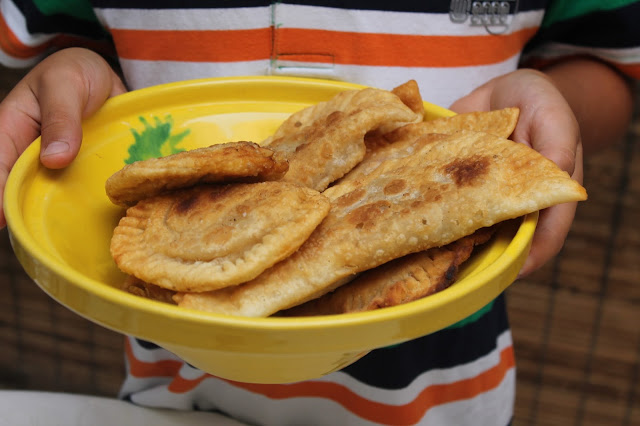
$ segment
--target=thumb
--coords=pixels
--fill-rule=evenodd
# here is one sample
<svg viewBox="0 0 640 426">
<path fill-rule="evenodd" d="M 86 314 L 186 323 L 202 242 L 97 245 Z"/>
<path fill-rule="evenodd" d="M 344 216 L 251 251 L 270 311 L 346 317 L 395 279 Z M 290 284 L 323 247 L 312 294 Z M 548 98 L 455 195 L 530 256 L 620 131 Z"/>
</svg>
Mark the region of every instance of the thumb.
<svg viewBox="0 0 640 426">
<path fill-rule="evenodd" d="M 449 109 L 457 113 L 465 113 L 479 111 L 489 111 L 491 108 L 490 102 L 493 82 L 491 81 L 475 89 L 471 92 L 452 103 Z"/>
<path fill-rule="evenodd" d="M 67 61 L 64 67 L 56 67 L 49 63 L 51 69 L 41 74 L 39 79 L 33 83 L 35 87 L 34 91 L 40 105 L 41 121 L 40 125 L 41 135 L 41 147 L 40 160 L 44 166 L 55 169 L 65 167 L 77 156 L 82 140 L 82 120 L 97 111 L 108 98 L 125 91 L 124 86 L 108 64 L 100 57 L 93 53 L 72 49 L 76 55 L 69 58 L 57 57 L 56 61 Z M 69 59 L 74 59 L 70 64 Z"/>
<path fill-rule="evenodd" d="M 60 100 L 64 95 L 83 90 L 73 85 L 66 83 L 58 86 L 54 89 L 46 90 L 51 93 L 41 101 L 41 111 L 42 115 L 41 126 L 41 145 L 40 160 L 46 167 L 55 169 L 65 167 L 75 158 L 79 150 L 82 138 L 81 122 L 83 106 L 81 102 L 71 96 L 69 98 Z"/>
</svg>

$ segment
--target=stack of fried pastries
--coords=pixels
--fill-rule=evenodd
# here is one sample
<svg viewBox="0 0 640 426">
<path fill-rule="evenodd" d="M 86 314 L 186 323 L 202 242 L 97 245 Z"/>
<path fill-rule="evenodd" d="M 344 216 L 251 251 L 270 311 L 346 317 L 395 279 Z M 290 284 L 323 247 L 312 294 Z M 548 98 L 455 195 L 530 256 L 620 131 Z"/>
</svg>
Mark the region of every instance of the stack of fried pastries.
<svg viewBox="0 0 640 426">
<path fill-rule="evenodd" d="M 107 181 L 107 194 L 114 203 L 129 207 L 112 234 L 111 253 L 118 267 L 129 276 L 123 287 L 131 293 L 193 309 L 240 316 L 301 315 L 333 314 L 374 309 L 409 302 L 444 289 L 455 281 L 458 267 L 469 258 L 475 246 L 489 240 L 497 224 L 560 203 L 586 200 L 586 191 L 565 172 L 531 148 L 507 139 L 516 127 L 519 111 L 515 108 L 423 121 L 424 107 L 416 82 L 410 81 L 390 91 L 369 88 L 342 92 L 332 99 L 294 113 L 263 143 L 233 142 L 124 166 Z"/>
</svg>

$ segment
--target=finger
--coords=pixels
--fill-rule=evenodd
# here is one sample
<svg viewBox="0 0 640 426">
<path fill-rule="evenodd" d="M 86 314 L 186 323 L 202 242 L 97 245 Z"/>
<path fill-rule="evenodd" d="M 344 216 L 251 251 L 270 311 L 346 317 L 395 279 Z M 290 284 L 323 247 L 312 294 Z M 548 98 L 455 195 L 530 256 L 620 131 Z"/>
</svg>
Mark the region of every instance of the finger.
<svg viewBox="0 0 640 426">
<path fill-rule="evenodd" d="M 539 220 L 534 235 L 529 255 L 520 272 L 520 278 L 527 275 L 539 268 L 558 254 L 562 248 L 569 233 L 574 219 L 578 203 L 566 203 L 551 207 L 540 212 Z M 575 168 L 572 178 L 581 183 L 583 182 L 583 152 L 582 145 L 579 144 L 575 160 Z"/>
<path fill-rule="evenodd" d="M 529 254 L 518 276 L 523 277 L 528 275 L 542 266 L 558 254 L 562 248 L 571 226 L 576 211 L 577 203 L 566 203 L 551 207 L 540 212 L 538 224 L 533 238 Z"/>
<path fill-rule="evenodd" d="M 517 75 L 513 74 L 505 78 L 507 89 L 495 93 L 492 101 L 498 108 L 511 105 L 519 107 L 520 115 L 512 137 L 516 141 L 530 146 L 571 175 L 574 170 L 577 151 L 581 141 L 579 125 L 569 105 L 548 78 L 539 72 L 532 72 L 522 71 Z M 521 81 L 515 77 L 522 77 Z"/>
<path fill-rule="evenodd" d="M 581 140 L 579 126 L 568 106 L 561 105 L 559 106 L 543 107 L 531 113 L 535 116 L 530 118 L 532 124 L 528 127 L 529 137 L 523 142 L 528 143 L 541 154 L 552 161 L 561 169 L 567 171 L 570 175 L 574 173 L 578 151 L 581 146 Z M 513 136 L 517 140 L 521 135 L 517 126 Z"/>
<path fill-rule="evenodd" d="M 69 164 L 75 157 L 79 150 L 82 138 L 82 119 L 92 114 L 111 96 L 125 91 L 123 86 L 106 62 L 94 54 L 87 52 L 81 52 L 73 58 L 74 62 L 58 68 L 51 72 L 42 74 L 35 89 L 41 110 L 41 152 L 40 159 L 44 166 L 51 168 L 60 168 Z M 64 57 L 57 60 L 65 60 Z"/>
<path fill-rule="evenodd" d="M 455 101 L 455 102 L 448 108 L 457 113 L 465 113 L 479 111 L 486 111 L 490 110 L 490 101 L 492 88 L 491 87 L 491 82 L 477 88 L 467 95 Z"/>
<path fill-rule="evenodd" d="M 8 174 L 2 169 L 0 169 L 0 185 L 2 185 L 0 188 L 0 199 L 4 199 L 4 188 Z M 0 209 L 0 229 L 4 228 L 6 225 L 6 219 L 4 213 L 4 208 Z"/>
<path fill-rule="evenodd" d="M 11 142 L 9 137 L 5 134 L 0 133 L 0 229 L 6 225 L 3 206 L 4 190 L 12 166 L 18 158 L 19 154 L 13 142 Z"/>
<path fill-rule="evenodd" d="M 42 135 L 41 161 L 46 167 L 57 168 L 67 165 L 76 155 L 82 138 L 81 120 L 96 111 L 107 98 L 127 91 L 120 79 L 105 61 L 99 55 L 84 49 L 67 49 L 50 56 L 31 70 L 0 103 L 0 228 L 6 224 L 3 209 L 2 197 L 10 170 L 21 154 L 38 136 Z"/>
<path fill-rule="evenodd" d="M 0 229 L 6 225 L 3 206 L 4 190 L 9 173 L 19 156 L 39 134 L 39 122 L 29 112 L 37 109 L 37 103 L 33 94 L 26 84 L 20 82 L 4 99 L 0 105 Z"/>
<path fill-rule="evenodd" d="M 45 167 L 57 169 L 64 167 L 70 163 L 79 150 L 82 138 L 82 131 L 81 127 L 82 113 L 87 97 L 83 83 L 73 76 L 68 76 L 57 84 L 51 84 L 55 75 L 45 77 L 37 94 L 40 101 L 41 115 L 41 147 L 40 160 Z"/>
<path fill-rule="evenodd" d="M 4 199 L 4 189 L 8 177 L 9 171 L 4 164 L 0 168 L 0 206 L 3 206 L 2 200 Z M 4 213 L 4 208 L 0 208 L 0 229 L 6 226 L 6 221 Z"/>
</svg>

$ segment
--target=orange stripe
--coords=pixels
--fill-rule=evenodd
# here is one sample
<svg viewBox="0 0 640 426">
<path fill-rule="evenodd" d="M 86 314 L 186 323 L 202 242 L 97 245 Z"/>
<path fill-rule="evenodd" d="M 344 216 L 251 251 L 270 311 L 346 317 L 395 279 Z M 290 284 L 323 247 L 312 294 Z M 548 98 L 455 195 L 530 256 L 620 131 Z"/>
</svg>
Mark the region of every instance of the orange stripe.
<svg viewBox="0 0 640 426">
<path fill-rule="evenodd" d="M 0 13 L 0 49 L 12 57 L 22 59 L 28 59 L 36 57 L 43 53 L 50 48 L 57 48 L 57 49 L 75 46 L 81 46 L 95 51 L 104 55 L 113 55 L 114 51 L 112 46 L 109 41 L 85 39 L 81 37 L 69 35 L 59 35 L 38 46 L 28 46 L 21 42 L 9 27 Z"/>
<path fill-rule="evenodd" d="M 455 67 L 479 65 L 503 61 L 520 52 L 523 46 L 536 32 L 538 28 L 529 28 L 504 36 L 426 36 L 328 31 L 284 28 L 277 31 L 277 51 L 289 54 L 295 53 L 304 54 L 323 54 L 333 55 L 335 63 L 376 66 L 433 67 Z M 326 50 L 329 45 L 331 50 Z"/>
<path fill-rule="evenodd" d="M 131 30 L 115 29 L 111 30 L 112 36 L 116 46 L 118 55 L 122 58 L 155 61 L 160 60 L 194 62 L 224 62 L 245 61 L 269 58 L 271 54 L 271 27 L 251 30 L 211 31 L 185 31 Z"/>
<path fill-rule="evenodd" d="M 634 63 L 636 64 L 614 64 L 615 67 L 625 74 L 635 79 L 640 79 L 640 64 Z"/>
<path fill-rule="evenodd" d="M 503 61 L 518 53 L 524 45 L 536 32 L 538 28 L 529 28 L 504 36 L 423 36 L 343 32 L 307 29 L 282 28 L 276 31 L 277 56 L 304 62 L 321 61 L 348 64 L 377 66 L 444 67 L 472 66 Z M 229 62 L 267 59 L 271 57 L 272 47 L 272 28 L 247 30 L 211 31 L 111 30 L 119 56 L 126 59 L 183 61 L 190 62 Z"/>
<path fill-rule="evenodd" d="M 500 352 L 500 362 L 495 366 L 474 377 L 447 384 L 435 385 L 426 388 L 412 401 L 403 405 L 390 405 L 369 400 L 356 394 L 344 386 L 335 383 L 319 381 L 308 381 L 289 384 L 258 384 L 244 383 L 221 379 L 236 387 L 274 399 L 282 399 L 303 397 L 322 398 L 337 402 L 359 417 L 384 424 L 405 425 L 416 424 L 430 408 L 447 403 L 471 398 L 495 388 L 501 383 L 507 372 L 515 366 L 513 347 L 509 346 Z M 195 388 L 205 379 L 212 376 L 205 374 L 195 379 L 187 379 L 178 375 L 183 363 L 175 360 L 167 360 L 147 363 L 136 359 L 127 338 L 125 342 L 125 349 L 130 368 L 130 373 L 135 377 L 174 377 L 168 388 L 172 393 L 185 393 Z"/>
<path fill-rule="evenodd" d="M 152 362 L 145 362 L 137 359 L 133 353 L 129 340 L 125 338 L 125 352 L 129 365 L 129 372 L 132 376 L 140 378 L 157 377 L 170 377 L 177 376 L 184 362 L 173 360 L 167 360 Z"/>
<path fill-rule="evenodd" d="M 482 393 L 495 388 L 501 383 L 507 372 L 515 366 L 513 347 L 509 346 L 500 352 L 500 361 L 497 365 L 475 377 L 447 384 L 430 386 L 426 388 L 412 401 L 404 405 L 391 405 L 368 400 L 354 393 L 344 386 L 326 382 L 311 381 L 282 385 L 249 384 L 229 381 L 233 385 L 255 393 L 261 394 L 273 399 L 281 399 L 297 397 L 314 397 L 332 400 L 342 405 L 348 410 L 362 418 L 384 424 L 395 425 L 411 425 L 419 421 L 429 409 L 435 406 L 451 402 L 472 398 Z"/>
<path fill-rule="evenodd" d="M 205 379 L 209 377 L 214 377 L 208 374 L 204 373 L 201 376 L 195 379 L 187 379 L 181 376 L 176 376 L 168 386 L 168 390 L 173 393 L 185 393 L 193 389 L 199 385 Z"/>
<path fill-rule="evenodd" d="M 0 13 L 0 47 L 4 52 L 13 57 L 21 59 L 28 59 L 37 56 L 46 50 L 50 46 L 50 42 L 34 47 L 28 46 L 22 43 L 8 26 L 3 16 Z"/>
</svg>

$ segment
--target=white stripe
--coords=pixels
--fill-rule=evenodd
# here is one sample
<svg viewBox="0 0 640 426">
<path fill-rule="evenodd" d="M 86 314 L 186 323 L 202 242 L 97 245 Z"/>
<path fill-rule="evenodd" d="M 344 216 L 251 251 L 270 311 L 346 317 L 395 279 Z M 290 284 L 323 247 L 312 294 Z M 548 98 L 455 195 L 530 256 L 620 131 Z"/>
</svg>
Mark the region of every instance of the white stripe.
<svg viewBox="0 0 640 426">
<path fill-rule="evenodd" d="M 274 21 L 277 28 L 304 28 L 348 32 L 421 35 L 440 36 L 464 36 L 489 35 L 484 27 L 470 25 L 470 20 L 463 23 L 453 23 L 448 14 L 362 10 L 349 10 L 334 8 L 278 4 L 275 6 Z M 539 27 L 545 12 L 541 10 L 519 13 L 510 25 L 509 32 L 514 32 L 522 29 Z"/>
<path fill-rule="evenodd" d="M 511 368 L 497 387 L 489 391 L 480 394 L 473 398 L 440 405 L 432 408 L 418 424 L 423 425 L 429 425 L 484 426 L 506 426 L 512 418 L 515 399 L 515 369 Z"/>
<path fill-rule="evenodd" d="M 361 424 L 368 424 L 333 401 L 317 398 L 294 397 L 283 400 L 273 400 L 262 395 L 249 392 L 213 377 L 207 378 L 190 392 L 175 394 L 168 390 L 169 378 L 150 378 L 140 379 L 129 376 L 126 380 L 121 395 L 133 393 L 132 400 L 141 405 L 189 410 L 195 404 L 201 409 L 211 410 L 216 409 L 233 414 L 241 420 L 263 424 L 282 424 L 314 419 L 314 424 L 348 424 L 356 420 Z M 511 331 L 506 331 L 498 337 L 496 348 L 484 357 L 466 364 L 447 369 L 431 370 L 419 376 L 408 387 L 397 390 L 379 389 L 360 382 L 341 372 L 331 374 L 320 380 L 345 386 L 359 396 L 369 400 L 385 404 L 400 405 L 410 403 L 425 389 L 430 386 L 451 383 L 475 377 L 492 368 L 500 362 L 500 352 L 512 344 Z M 515 374 L 513 367 L 496 388 L 469 399 L 439 405 L 428 410 L 423 420 L 424 424 L 488 425 L 507 424 L 512 414 Z M 166 360 L 174 357 L 164 351 L 149 351 L 132 342 L 134 353 L 148 359 L 164 355 Z M 183 378 L 194 379 L 201 377 L 203 373 L 184 364 L 180 372 Z"/>
<path fill-rule="evenodd" d="M 411 79 L 415 79 L 418 83 L 423 97 L 426 101 L 446 107 L 456 100 L 490 79 L 516 69 L 519 57 L 516 55 L 503 62 L 483 66 L 448 68 L 430 68 L 386 67 L 347 65 L 314 65 L 279 67 L 271 68 L 271 62 L 267 59 L 258 61 L 227 63 L 193 63 L 162 61 L 121 60 L 123 72 L 130 87 L 134 89 L 170 82 L 201 78 L 252 75 L 284 75 L 314 77 L 347 81 L 385 89 L 390 89 Z"/>
<path fill-rule="evenodd" d="M 149 392 L 155 392 L 159 389 L 163 389 L 163 392 L 168 392 L 168 386 L 174 378 L 170 377 L 154 377 L 138 378 L 131 375 L 127 374 L 119 392 L 119 399 L 133 393 L 142 393 L 146 392 L 145 389 Z M 130 365 L 129 360 L 125 358 L 125 371 L 130 371 Z M 142 405 L 148 405 L 147 403 Z"/>
<path fill-rule="evenodd" d="M 106 27 L 112 29 L 166 30 L 237 30 L 261 28 L 267 28 L 271 26 L 271 9 L 268 5 L 264 7 L 208 9 L 162 9 L 158 10 L 150 9 L 94 9 L 101 23 Z"/>
<path fill-rule="evenodd" d="M 96 9 L 96 14 L 105 27 L 115 29 L 170 30 L 237 30 L 269 27 L 273 24 L 276 28 L 303 28 L 350 32 L 399 34 L 462 36 L 487 35 L 488 31 L 484 27 L 471 25 L 469 20 L 463 23 L 453 23 L 447 14 L 364 10 L 282 4 L 276 2 L 273 6 L 244 8 L 198 9 L 145 10 L 135 9 Z M 509 32 L 538 27 L 543 19 L 543 10 L 518 13 L 510 24 Z"/>
<path fill-rule="evenodd" d="M 28 46 L 34 47 L 45 43 L 56 36 L 55 35 L 36 33 L 32 34 L 28 31 L 25 18 L 22 13 L 11 0 L 3 0 L 0 4 L 1 12 L 7 25 L 20 42 Z"/>
<path fill-rule="evenodd" d="M 244 75 L 268 75 L 270 63 L 269 59 L 254 61 L 227 63 L 195 63 L 164 61 L 151 61 L 120 59 L 122 71 L 130 88 L 137 89 L 164 83 L 210 77 L 226 77 Z"/>
<path fill-rule="evenodd" d="M 424 68 L 392 67 L 381 67 L 346 65 L 335 65 L 335 74 L 337 79 L 385 89 L 390 89 L 411 79 L 416 80 L 420 88 L 421 94 L 424 100 L 447 108 L 456 100 L 490 79 L 494 77 L 515 70 L 519 58 L 515 56 L 501 63 L 482 66 L 450 68 Z M 282 72 L 288 75 L 296 75 L 292 73 Z"/>
<path fill-rule="evenodd" d="M 176 410 L 192 410 L 194 406 L 197 394 L 196 392 L 177 393 L 169 392 L 168 387 L 170 380 L 163 378 L 148 378 L 142 379 L 131 376 L 127 376 L 119 394 L 120 399 L 129 396 L 132 402 L 136 404 L 149 407 L 175 409 Z M 212 410 L 216 408 L 205 405 L 198 407 L 204 410 Z"/>
<path fill-rule="evenodd" d="M 640 47 L 624 48 L 595 48 L 558 43 L 548 43 L 528 54 L 527 57 L 534 56 L 549 59 L 579 54 L 586 54 L 596 56 L 609 61 L 622 64 L 640 63 Z"/>
<path fill-rule="evenodd" d="M 380 389 L 363 383 L 343 372 L 338 372 L 317 380 L 332 382 L 344 385 L 358 395 L 362 397 L 376 402 L 395 405 L 404 405 L 414 400 L 427 386 L 447 384 L 473 378 L 499 364 L 501 351 L 506 348 L 512 346 L 512 339 L 510 331 L 506 331 L 497 338 L 497 346 L 494 350 L 482 357 L 469 363 L 445 369 L 436 369 L 430 370 L 416 377 L 413 382 L 406 387 L 399 390 Z"/>
<path fill-rule="evenodd" d="M 139 381 L 138 385 L 146 390 L 137 392 L 131 396 L 132 402 L 145 406 L 189 410 L 195 405 L 201 410 L 219 410 L 229 414 L 234 418 L 251 424 L 270 425 L 296 424 L 333 425 L 370 425 L 379 424 L 364 420 L 332 400 L 301 397 L 278 400 L 243 390 L 226 382 L 213 378 L 206 379 L 193 391 L 181 394 L 170 393 L 166 386 L 151 387 L 148 381 L 127 378 L 127 382 Z M 497 387 L 471 398 L 435 406 L 429 409 L 418 424 L 438 426 L 464 425 L 483 426 L 506 425 L 512 416 L 515 390 L 515 370 L 511 368 Z"/>
<path fill-rule="evenodd" d="M 29 68 L 41 61 L 44 58 L 45 54 L 30 58 L 26 59 L 17 58 L 10 56 L 4 52 L 0 50 L 0 64 L 6 67 L 11 68 Z"/>
</svg>

